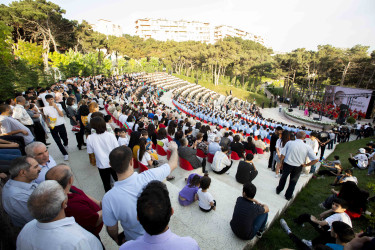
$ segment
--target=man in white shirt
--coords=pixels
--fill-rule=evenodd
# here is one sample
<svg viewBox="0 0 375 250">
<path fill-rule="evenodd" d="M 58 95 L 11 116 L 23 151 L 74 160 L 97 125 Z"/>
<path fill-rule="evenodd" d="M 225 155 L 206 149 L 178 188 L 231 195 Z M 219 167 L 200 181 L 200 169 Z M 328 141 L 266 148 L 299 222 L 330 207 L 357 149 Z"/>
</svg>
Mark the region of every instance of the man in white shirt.
<svg viewBox="0 0 375 250">
<path fill-rule="evenodd" d="M 94 249 L 101 250 L 103 248 L 99 240 L 92 234 L 84 229 L 76 223 L 73 217 L 66 217 L 64 209 L 67 207 L 68 198 L 60 184 L 54 180 L 47 180 L 40 184 L 32 193 L 28 201 L 28 208 L 31 214 L 35 219 L 26 224 L 20 233 L 17 239 L 17 249 L 49 249 Z"/>
<path fill-rule="evenodd" d="M 353 157 L 352 153 L 351 155 L 350 153 L 350 158 L 348 159 L 351 164 L 352 164 L 353 168 L 356 167 L 360 168 L 358 169 L 363 169 L 367 168 L 368 164 L 368 158 L 366 155 L 366 150 L 363 148 L 361 148 L 358 150 L 359 154 L 358 154 Z"/>
<path fill-rule="evenodd" d="M 227 145 L 225 145 L 221 147 L 221 151 L 217 151 L 215 154 L 211 167 L 214 173 L 218 174 L 222 174 L 225 173 L 229 174 L 228 170 L 230 169 L 233 163 L 233 161 L 231 161 L 231 157 L 230 155 L 228 156 L 229 149 Z"/>
<path fill-rule="evenodd" d="M 281 153 L 281 161 L 283 165 L 283 172 L 276 190 L 277 195 L 284 189 L 286 181 L 290 174 L 290 179 L 288 188 L 285 194 L 285 197 L 288 201 L 292 198 L 295 186 L 298 180 L 302 170 L 302 167 L 309 166 L 313 165 L 318 162 L 318 159 L 312 148 L 308 145 L 305 144 L 303 140 L 307 137 L 304 131 L 299 131 L 296 135 L 296 140 L 287 142 L 283 149 Z M 306 164 L 306 157 L 308 157 L 311 161 Z"/>
<path fill-rule="evenodd" d="M 25 148 L 25 149 L 27 156 L 34 158 L 38 163 L 41 168 L 38 178 L 34 181 L 39 184 L 45 180 L 45 176 L 48 170 L 56 166 L 56 162 L 55 161 L 49 153 L 47 148 L 45 144 L 41 142 L 34 142 L 30 144 Z"/>
<path fill-rule="evenodd" d="M 110 153 L 109 158 L 111 167 L 117 174 L 118 180 L 114 185 L 112 189 L 105 194 L 102 201 L 103 217 L 103 222 L 107 227 L 107 231 L 111 238 L 120 246 L 123 242 L 119 237 L 118 230 L 118 220 L 121 223 L 126 240 L 133 240 L 146 233 L 137 219 L 137 212 L 136 208 L 138 196 L 146 184 L 153 180 L 163 181 L 177 166 L 178 161 L 177 144 L 174 142 L 169 142 L 169 149 L 172 153 L 168 164 L 163 164 L 162 166 L 145 171 L 140 174 L 134 172 L 132 157 L 132 153 L 130 148 L 122 146 L 115 149 Z"/>
<path fill-rule="evenodd" d="M 27 127 L 33 132 L 33 125 L 34 123 L 32 119 L 25 109 L 24 107 L 26 103 L 26 99 L 22 96 L 18 96 L 16 99 L 16 105 L 13 110 L 13 115 L 11 116 L 20 122 Z"/>
<path fill-rule="evenodd" d="M 54 140 L 59 148 L 61 152 L 64 156 L 64 160 L 67 161 L 69 160 L 68 152 L 66 150 L 68 146 L 68 139 L 66 130 L 63 110 L 60 104 L 56 104 L 52 95 L 46 95 L 45 98 L 49 105 L 43 108 L 44 115 L 46 116 L 46 120 L 45 120 L 47 125 L 50 129 L 51 134 Z M 63 141 L 64 145 L 62 144 L 61 140 Z"/>
<path fill-rule="evenodd" d="M 9 105 L 5 104 L 1 104 L 3 105 L 0 105 L 0 123 L 1 131 L 0 133 L 3 135 L 11 135 L 22 136 L 24 140 L 25 145 L 27 145 L 34 141 L 34 137 L 29 129 L 17 120 L 12 117 L 12 112 L 13 112 Z"/>
</svg>

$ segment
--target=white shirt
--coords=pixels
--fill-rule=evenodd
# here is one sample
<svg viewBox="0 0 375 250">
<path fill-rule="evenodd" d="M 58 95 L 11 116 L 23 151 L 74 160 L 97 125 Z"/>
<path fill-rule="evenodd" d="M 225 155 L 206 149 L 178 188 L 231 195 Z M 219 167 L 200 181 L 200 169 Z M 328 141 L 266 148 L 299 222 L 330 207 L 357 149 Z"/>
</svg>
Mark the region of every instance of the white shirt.
<svg viewBox="0 0 375 250">
<path fill-rule="evenodd" d="M 151 159 L 151 158 L 150 154 L 146 151 L 145 152 L 142 158 L 143 159 L 139 159 L 139 154 L 140 150 L 138 150 L 137 153 L 137 157 L 139 162 L 146 166 L 148 166 L 148 161 L 152 160 Z"/>
<path fill-rule="evenodd" d="M 124 138 L 120 137 L 118 139 L 119 146 L 124 146 L 122 145 L 128 146 L 129 142 L 129 138 L 127 137 Z"/>
<path fill-rule="evenodd" d="M 312 148 L 301 140 L 302 139 L 297 139 L 294 141 L 288 141 L 282 151 L 281 154 L 285 156 L 284 162 L 292 166 L 294 166 L 298 167 L 305 163 L 307 156 L 312 161 L 318 159 Z"/>
<path fill-rule="evenodd" d="M 12 117 L 16 119 L 24 125 L 32 125 L 34 124 L 31 117 L 30 116 L 22 105 L 18 104 L 14 107 Z"/>
<path fill-rule="evenodd" d="M 200 188 L 197 193 L 199 198 L 199 207 L 203 208 L 203 209 L 207 210 L 211 209 L 210 201 L 211 202 L 215 201 L 214 200 L 213 196 L 208 192 L 203 192 L 201 188 Z"/>
<path fill-rule="evenodd" d="M 49 93 L 45 92 L 45 93 L 39 95 L 38 98 L 39 98 L 43 101 L 44 107 L 48 107 L 49 105 L 50 104 L 46 101 L 45 96 L 49 94 L 53 96 L 54 96 L 54 93 Z"/>
<path fill-rule="evenodd" d="M 368 159 L 366 155 L 364 154 L 357 154 L 357 155 L 353 157 L 356 160 L 358 160 L 357 167 L 361 169 L 365 169 L 368 165 Z"/>
<path fill-rule="evenodd" d="M 128 116 L 123 114 L 122 113 L 119 117 L 119 121 L 123 124 L 125 124 L 125 123 L 127 120 Z"/>
<path fill-rule="evenodd" d="M 314 153 L 317 153 L 319 149 L 319 144 L 317 140 L 313 140 L 309 138 L 307 139 L 306 140 L 306 144 L 310 146 L 313 149 Z"/>
<path fill-rule="evenodd" d="M 25 225 L 21 231 L 17 239 L 17 249 L 44 250 L 48 250 L 52 249 L 56 250 L 79 249 L 85 250 L 86 249 L 96 249 L 100 250 L 103 249 L 99 240 L 92 234 L 84 229 L 76 223 L 74 217 L 65 217 L 67 218 L 47 223 L 41 223 L 34 219 Z"/>
<path fill-rule="evenodd" d="M 145 232 L 143 228 L 137 219 L 137 211 L 136 209 L 138 196 L 146 184 L 153 180 L 163 181 L 170 173 L 170 166 L 167 164 L 163 164 L 162 166 L 145 171 L 140 174 L 135 172 L 129 177 L 124 180 L 115 182 L 114 187 L 105 194 L 102 201 L 103 221 L 106 226 L 112 226 L 116 225 L 119 220 L 120 222 L 127 240 L 133 240 L 144 234 Z"/>
<path fill-rule="evenodd" d="M 54 128 L 54 127 L 65 124 L 65 120 L 63 116 L 60 116 L 55 107 L 51 106 L 46 106 L 48 107 L 44 107 L 43 110 L 44 114 L 49 117 L 50 126 Z M 56 104 L 57 108 L 61 111 L 63 110 L 61 105 L 60 104 Z"/>
<path fill-rule="evenodd" d="M 110 167 L 109 162 L 109 155 L 111 151 L 115 148 L 119 146 L 118 142 L 114 134 L 107 132 L 103 132 L 105 133 L 99 134 L 94 133 L 88 136 L 87 141 L 87 153 L 89 154 L 93 153 L 95 154 L 96 164 L 99 169 L 103 169 L 108 168 Z"/>
<path fill-rule="evenodd" d="M 43 166 L 39 164 L 39 165 L 41 168 L 41 170 L 38 177 L 35 181 L 35 183 L 39 183 L 38 184 L 44 181 L 45 181 L 45 176 L 48 170 L 56 166 L 56 162 L 55 161 L 51 155 L 49 155 L 49 161 Z"/>
<path fill-rule="evenodd" d="M 344 177 L 341 182 L 346 182 L 351 181 L 357 184 L 358 184 L 358 181 L 356 177 L 354 176 L 346 176 L 348 177 Z"/>
<path fill-rule="evenodd" d="M 34 141 L 34 137 L 30 130 L 25 126 L 17 120 L 12 117 L 8 117 L 6 116 L 0 115 L 1 129 L 1 133 L 5 134 L 13 131 L 20 130 L 24 130 L 28 132 L 28 135 L 24 135 L 23 133 L 18 133 L 13 135 L 21 136 L 23 137 L 26 145 L 27 145 Z"/>
<path fill-rule="evenodd" d="M 332 224 L 335 221 L 341 221 L 345 223 L 351 227 L 352 227 L 352 223 L 350 217 L 344 212 L 342 213 L 335 213 L 325 219 L 325 220 L 329 225 L 331 230 Z"/>
<path fill-rule="evenodd" d="M 231 159 L 230 161 L 228 157 L 226 154 L 221 151 L 217 151 L 214 156 L 213 161 L 211 167 L 213 170 L 218 172 L 220 171 L 227 166 L 229 166 L 231 163 Z"/>
</svg>

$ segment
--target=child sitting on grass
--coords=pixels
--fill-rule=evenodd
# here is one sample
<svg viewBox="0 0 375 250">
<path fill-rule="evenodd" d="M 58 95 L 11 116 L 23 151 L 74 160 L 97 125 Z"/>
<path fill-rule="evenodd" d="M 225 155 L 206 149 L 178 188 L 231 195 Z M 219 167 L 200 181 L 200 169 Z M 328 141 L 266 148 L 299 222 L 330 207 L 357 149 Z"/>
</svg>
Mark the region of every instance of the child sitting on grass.
<svg viewBox="0 0 375 250">
<path fill-rule="evenodd" d="M 201 178 L 200 183 L 200 188 L 197 193 L 195 198 L 199 200 L 199 206 L 201 211 L 205 212 L 209 212 L 213 209 L 214 210 L 216 210 L 216 202 L 211 194 L 207 191 L 210 186 L 211 180 L 208 176 L 205 176 Z"/>
<path fill-rule="evenodd" d="M 330 230 L 331 232 L 332 223 L 335 221 L 341 221 L 347 224 L 352 228 L 352 223 L 350 218 L 345 212 L 348 207 L 347 201 L 339 198 L 335 198 L 332 203 L 332 208 L 320 214 L 320 219 L 318 219 L 314 216 L 309 214 L 303 214 L 294 220 L 297 224 L 301 225 L 306 222 L 310 223 L 313 227 L 320 235 L 312 241 L 304 241 L 304 243 L 311 247 L 311 246 L 315 246 L 319 244 L 334 243 L 335 239 L 331 235 Z"/>
<path fill-rule="evenodd" d="M 341 174 L 342 170 L 341 161 L 339 160 L 339 156 L 335 155 L 337 156 L 334 156 L 334 161 L 321 161 L 321 167 L 319 170 L 318 175 L 321 175 L 336 176 L 340 174 Z"/>
<path fill-rule="evenodd" d="M 343 183 L 349 181 L 351 181 L 357 184 L 358 184 L 358 181 L 356 177 L 354 176 L 353 175 L 353 171 L 350 169 L 345 169 L 342 174 L 338 174 L 334 181 L 334 183 L 330 185 L 333 186 L 335 186 Z"/>
</svg>

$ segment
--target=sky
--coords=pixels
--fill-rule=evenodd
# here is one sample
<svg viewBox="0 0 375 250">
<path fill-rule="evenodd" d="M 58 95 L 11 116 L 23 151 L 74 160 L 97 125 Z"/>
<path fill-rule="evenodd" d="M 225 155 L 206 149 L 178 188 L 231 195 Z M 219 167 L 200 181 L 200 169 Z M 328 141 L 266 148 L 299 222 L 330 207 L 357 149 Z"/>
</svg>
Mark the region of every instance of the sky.
<svg viewBox="0 0 375 250">
<path fill-rule="evenodd" d="M 122 26 L 123 33 L 134 35 L 135 29 L 135 21 L 140 18 L 162 18 L 174 20 L 204 21 L 215 25 L 228 25 L 248 32 L 263 37 L 266 46 L 277 52 L 289 52 L 298 48 L 305 48 L 309 50 L 316 50 L 318 45 L 330 44 L 336 47 L 349 48 L 357 44 L 370 46 L 370 51 L 375 50 L 375 0 L 191 0 L 187 1 L 169 0 L 134 0 L 51 0 L 66 10 L 65 18 L 79 20 L 86 20 L 90 23 L 95 23 L 99 19 L 106 19 Z M 9 0 L 0 0 L 6 4 L 13 1 Z"/>
</svg>

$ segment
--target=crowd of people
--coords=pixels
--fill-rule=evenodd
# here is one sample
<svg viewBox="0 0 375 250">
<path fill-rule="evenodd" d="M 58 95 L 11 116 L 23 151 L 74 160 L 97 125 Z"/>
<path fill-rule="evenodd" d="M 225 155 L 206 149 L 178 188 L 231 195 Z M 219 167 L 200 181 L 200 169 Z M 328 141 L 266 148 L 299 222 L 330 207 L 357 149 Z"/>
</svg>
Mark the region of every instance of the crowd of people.
<svg viewBox="0 0 375 250">
<path fill-rule="evenodd" d="M 0 140 L 0 175 L 5 184 L 2 190 L 2 206 L 11 222 L 2 216 L 2 226 L 10 225 L 3 236 L 12 244 L 12 235 L 18 235 L 16 243 L 18 249 L 49 249 L 53 248 L 100 249 L 104 247 L 99 236 L 104 224 L 109 236 L 123 249 L 199 249 L 197 242 L 189 237 L 181 237 L 173 233 L 168 225 L 174 212 L 164 180 L 172 181 L 175 177 L 171 173 L 185 161 L 189 170 L 202 168 L 202 175 L 191 173 L 186 180 L 186 186 L 179 192 L 178 201 L 181 206 L 189 206 L 196 201 L 200 210 L 205 213 L 215 211 L 220 199 L 210 193 L 211 175 L 228 174 L 235 161 L 239 161 L 234 180 L 243 185 L 242 194 L 235 202 L 230 226 L 234 234 L 241 239 L 248 240 L 261 237 L 266 228 L 269 206 L 256 200 L 257 187 L 251 182 L 259 175 L 253 158 L 266 152 L 270 154 L 268 168 L 275 171 L 275 177 L 280 178 L 276 193 L 281 193 L 289 176 L 289 183 L 285 195 L 286 200 L 292 200 L 295 186 L 301 174 L 325 174 L 322 167 L 318 172 L 315 167 L 319 160 L 324 161 L 325 146 L 332 150 L 334 143 L 346 141 L 348 135 L 342 135 L 344 128 L 327 131 L 314 131 L 306 127 L 289 125 L 270 119 L 264 119 L 257 105 L 244 102 L 231 103 L 218 107 L 211 102 L 205 104 L 187 100 L 177 94 L 173 98 L 173 108 L 160 101 L 164 91 L 152 82 L 156 80 L 144 74 L 131 74 L 107 79 L 99 77 L 71 78 L 57 83 L 47 88 L 31 88 L 0 104 L 1 135 Z M 101 201 L 94 198 L 75 186 L 68 149 L 69 142 L 67 129 L 74 132 L 78 150 L 86 149 L 91 164 L 97 167 L 105 193 Z M 373 143 L 361 149 L 358 154 L 349 158 L 349 162 L 360 169 L 368 168 L 368 173 L 372 174 L 375 169 Z M 344 191 L 340 191 L 338 197 L 329 197 L 324 206 L 328 209 L 331 205 L 333 213 L 341 213 L 348 209 L 354 214 L 364 212 L 365 207 L 349 207 L 347 203 L 354 205 L 350 195 L 342 197 Z M 349 170 L 343 171 L 338 158 L 334 163 L 324 162 L 329 173 L 336 175 L 335 186 L 355 180 Z M 334 221 L 343 221 L 352 226 L 343 216 L 334 216 L 326 223 L 308 215 L 300 215 L 298 223 L 308 222 L 332 227 L 339 236 L 339 230 L 332 226 Z M 50 133 L 63 157 L 65 163 L 57 163 L 49 153 L 47 139 Z M 316 244 L 332 243 L 333 238 L 327 236 L 328 229 Z M 168 155 L 168 163 L 161 161 L 163 155 Z M 213 172 L 208 174 L 207 167 L 208 162 Z M 119 230 L 119 221 L 124 232 Z M 66 125 L 65 116 L 71 126 Z M 294 239 L 298 238 L 290 232 Z"/>
</svg>

